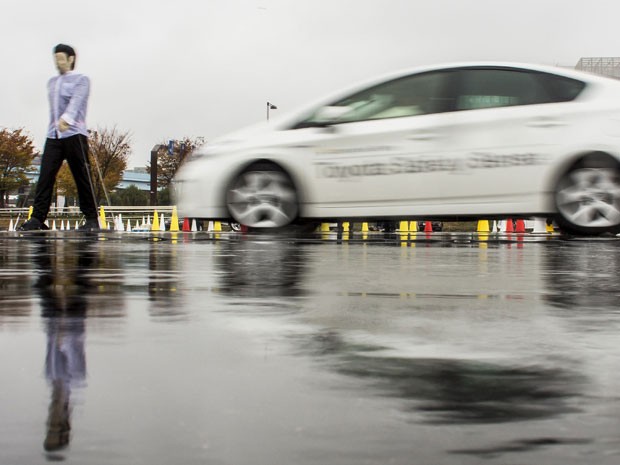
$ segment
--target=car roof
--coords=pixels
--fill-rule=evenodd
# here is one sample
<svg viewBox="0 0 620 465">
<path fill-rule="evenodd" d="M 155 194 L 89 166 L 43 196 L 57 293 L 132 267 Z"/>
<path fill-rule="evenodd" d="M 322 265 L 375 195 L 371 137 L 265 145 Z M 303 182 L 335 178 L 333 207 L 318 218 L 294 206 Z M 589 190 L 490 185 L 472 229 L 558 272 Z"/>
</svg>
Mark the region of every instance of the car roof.
<svg viewBox="0 0 620 465">
<path fill-rule="evenodd" d="M 475 68 L 508 68 L 526 71 L 530 71 L 554 74 L 558 75 L 590 82 L 615 82 L 620 84 L 618 80 L 611 78 L 565 67 L 517 62 L 501 61 L 464 61 L 458 62 L 440 63 L 414 67 L 403 69 L 376 77 L 367 83 L 372 84 L 373 81 L 380 82 L 391 79 L 395 79 L 413 74 L 434 71 Z"/>
</svg>

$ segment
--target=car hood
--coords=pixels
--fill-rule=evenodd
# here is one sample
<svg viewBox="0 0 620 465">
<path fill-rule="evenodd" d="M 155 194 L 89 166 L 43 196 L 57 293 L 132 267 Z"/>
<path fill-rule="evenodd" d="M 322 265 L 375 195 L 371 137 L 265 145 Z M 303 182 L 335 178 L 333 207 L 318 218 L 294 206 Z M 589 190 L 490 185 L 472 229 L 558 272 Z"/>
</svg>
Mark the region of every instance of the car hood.
<svg viewBox="0 0 620 465">
<path fill-rule="evenodd" d="M 249 126 L 215 138 L 195 150 L 194 156 L 198 157 L 219 155 L 230 151 L 238 149 L 251 142 L 252 146 L 260 144 L 262 140 L 272 139 L 275 132 L 279 130 L 278 126 L 274 124 L 264 122 Z"/>
</svg>

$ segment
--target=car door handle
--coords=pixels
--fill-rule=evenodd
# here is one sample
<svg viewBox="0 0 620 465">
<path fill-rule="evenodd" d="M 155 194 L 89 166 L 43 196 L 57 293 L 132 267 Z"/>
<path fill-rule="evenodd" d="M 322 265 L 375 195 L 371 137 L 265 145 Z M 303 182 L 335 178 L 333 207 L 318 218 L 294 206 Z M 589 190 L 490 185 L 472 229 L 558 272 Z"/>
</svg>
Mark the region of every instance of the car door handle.
<svg viewBox="0 0 620 465">
<path fill-rule="evenodd" d="M 549 119 L 545 118 L 538 119 L 527 122 L 527 126 L 531 127 L 542 128 L 548 128 L 555 127 L 564 126 L 567 124 L 560 120 Z"/>
<path fill-rule="evenodd" d="M 430 132 L 412 132 L 414 133 L 410 133 L 407 139 L 416 141 L 424 141 L 436 139 L 438 136 L 438 134 Z"/>
</svg>

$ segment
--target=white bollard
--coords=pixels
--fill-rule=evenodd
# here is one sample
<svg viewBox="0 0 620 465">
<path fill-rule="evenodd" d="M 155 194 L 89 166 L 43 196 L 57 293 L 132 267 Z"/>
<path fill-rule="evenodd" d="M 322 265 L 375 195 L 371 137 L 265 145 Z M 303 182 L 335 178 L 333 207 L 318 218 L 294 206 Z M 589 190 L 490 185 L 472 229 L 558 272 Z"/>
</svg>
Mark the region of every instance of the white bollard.
<svg viewBox="0 0 620 465">
<path fill-rule="evenodd" d="M 546 219 L 537 217 L 534 220 L 534 224 L 533 226 L 532 233 L 539 234 L 546 234 L 547 232 L 546 223 Z"/>
</svg>

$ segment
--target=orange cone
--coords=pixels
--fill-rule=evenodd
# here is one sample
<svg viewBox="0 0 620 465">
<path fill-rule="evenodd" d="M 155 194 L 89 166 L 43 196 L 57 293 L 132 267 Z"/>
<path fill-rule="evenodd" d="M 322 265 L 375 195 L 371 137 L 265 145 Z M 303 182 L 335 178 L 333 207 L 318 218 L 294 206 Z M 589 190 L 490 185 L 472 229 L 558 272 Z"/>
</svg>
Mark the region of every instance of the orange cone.
<svg viewBox="0 0 620 465">
<path fill-rule="evenodd" d="M 182 231 L 186 232 L 190 232 L 191 228 L 190 227 L 189 218 L 185 217 L 183 222 Z"/>
<path fill-rule="evenodd" d="M 433 232 L 432 225 L 431 221 L 425 221 L 424 232 Z"/>
<path fill-rule="evenodd" d="M 515 232 L 518 233 L 525 233 L 525 223 L 523 219 L 518 219 L 516 222 Z"/>
</svg>

